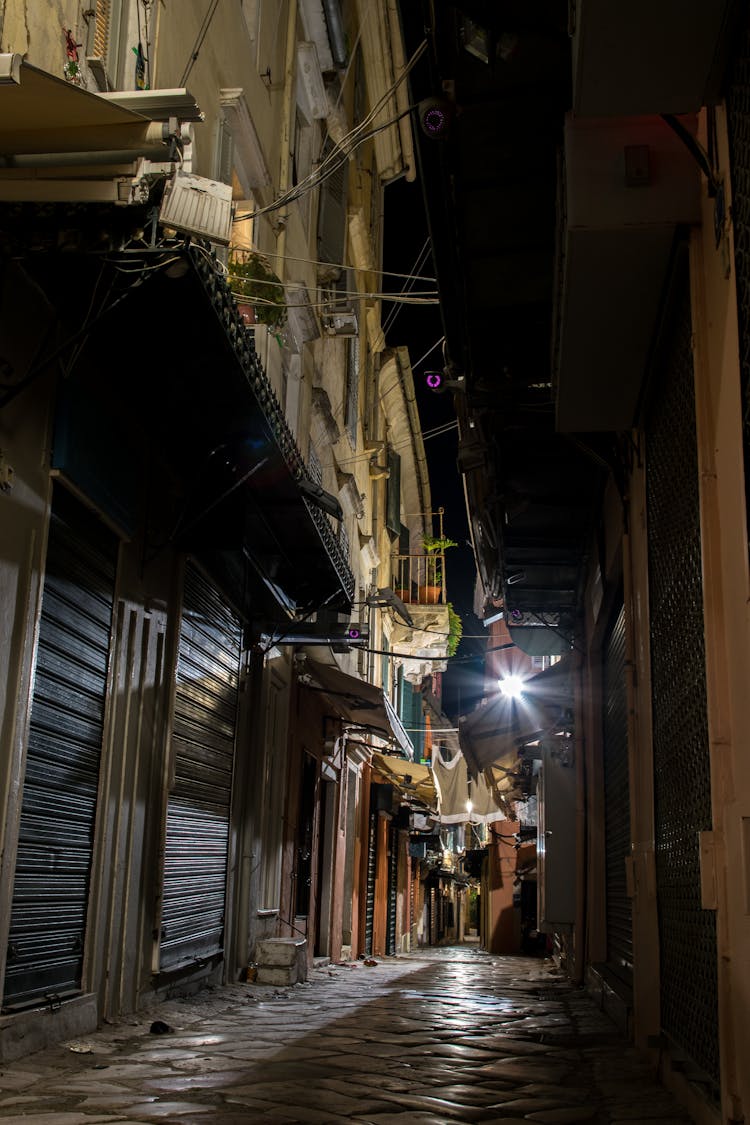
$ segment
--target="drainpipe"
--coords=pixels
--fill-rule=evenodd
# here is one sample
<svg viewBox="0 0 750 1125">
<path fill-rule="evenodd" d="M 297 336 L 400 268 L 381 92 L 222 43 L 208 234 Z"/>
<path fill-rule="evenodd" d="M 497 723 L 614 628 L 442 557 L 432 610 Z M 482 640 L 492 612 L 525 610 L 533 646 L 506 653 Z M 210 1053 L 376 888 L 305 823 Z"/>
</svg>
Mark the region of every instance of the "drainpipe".
<svg viewBox="0 0 750 1125">
<path fill-rule="evenodd" d="M 292 123 L 292 114 L 296 107 L 296 50 L 297 0 L 288 0 L 286 48 L 284 80 L 282 107 L 281 150 L 279 174 L 279 195 L 285 193 L 290 186 Z M 282 281 L 285 280 L 284 262 L 288 216 L 288 211 L 285 206 L 280 212 L 277 220 L 276 239 L 277 271 Z"/>
<path fill-rule="evenodd" d="M 394 75 L 397 80 L 402 75 L 406 65 L 404 54 L 400 18 L 398 8 L 398 0 L 388 0 L 387 4 Z M 416 164 L 411 123 L 411 119 L 408 115 L 400 118 L 398 122 L 402 153 L 402 163 L 405 179 L 409 182 L 416 181 Z M 396 92 L 396 102 L 399 115 L 409 109 L 409 82 L 405 80 L 398 85 Z"/>
</svg>

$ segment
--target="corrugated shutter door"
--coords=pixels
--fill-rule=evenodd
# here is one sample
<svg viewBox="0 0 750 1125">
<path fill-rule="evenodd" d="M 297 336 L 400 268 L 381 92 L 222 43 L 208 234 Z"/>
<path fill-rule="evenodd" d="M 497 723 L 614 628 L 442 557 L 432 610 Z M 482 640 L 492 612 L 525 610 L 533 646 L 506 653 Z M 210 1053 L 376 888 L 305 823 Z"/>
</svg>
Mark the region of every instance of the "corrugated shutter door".
<svg viewBox="0 0 750 1125">
<path fill-rule="evenodd" d="M 630 811 L 625 670 L 625 614 L 623 605 L 616 619 L 606 645 L 604 673 L 604 758 L 605 814 L 607 960 L 609 968 L 627 983 L 632 983 L 633 954 L 631 901 L 627 894 L 625 861 L 630 852 Z"/>
<path fill-rule="evenodd" d="M 377 841 L 377 812 L 371 810 L 369 821 L 367 875 L 365 921 L 365 953 L 371 955 L 373 951 L 374 912 L 375 906 L 376 847 Z"/>
<path fill-rule="evenodd" d="M 49 993 L 61 994 L 80 991 L 107 685 L 116 560 L 118 542 L 105 526 L 62 488 L 56 488 L 50 525 L 27 754 L 4 991 L 4 1006 L 19 1005 Z"/>
<path fill-rule="evenodd" d="M 196 568 L 189 566 L 186 573 L 183 615 L 180 630 L 172 741 L 175 758 L 175 780 L 167 805 L 160 957 L 161 969 L 173 968 L 222 951 L 223 947 L 230 813 L 235 743 L 241 633 L 241 623 L 216 590 Z"/>
<path fill-rule="evenodd" d="M 396 950 L 397 893 L 398 857 L 398 830 L 392 826 L 389 829 L 389 849 L 388 862 L 387 943 L 386 954 L 395 956 Z"/>
</svg>

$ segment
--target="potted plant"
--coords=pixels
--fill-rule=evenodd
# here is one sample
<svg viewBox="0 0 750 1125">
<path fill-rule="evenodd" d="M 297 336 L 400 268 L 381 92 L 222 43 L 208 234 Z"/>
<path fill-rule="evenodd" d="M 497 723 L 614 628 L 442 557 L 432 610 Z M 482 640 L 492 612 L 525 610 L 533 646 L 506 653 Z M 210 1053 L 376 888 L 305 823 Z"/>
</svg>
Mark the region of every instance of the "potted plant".
<svg viewBox="0 0 750 1125">
<path fill-rule="evenodd" d="M 447 656 L 452 657 L 456 652 L 462 636 L 463 626 L 461 617 L 454 609 L 452 603 L 447 603 L 449 619 L 449 632 L 447 646 Z"/>
<path fill-rule="evenodd" d="M 436 537 L 425 535 L 423 539 L 423 544 L 427 557 L 426 566 L 425 583 L 419 587 L 419 600 L 421 604 L 437 604 L 442 594 L 443 586 L 443 573 L 441 564 L 435 556 L 443 554 L 446 549 L 457 546 L 457 542 L 445 536 Z"/>
<path fill-rule="evenodd" d="M 228 281 L 237 301 L 238 311 L 247 325 L 258 323 L 266 325 L 271 331 L 279 331 L 286 323 L 286 306 L 284 286 L 263 255 L 253 250 L 238 250 L 231 255 L 228 267 Z"/>
</svg>

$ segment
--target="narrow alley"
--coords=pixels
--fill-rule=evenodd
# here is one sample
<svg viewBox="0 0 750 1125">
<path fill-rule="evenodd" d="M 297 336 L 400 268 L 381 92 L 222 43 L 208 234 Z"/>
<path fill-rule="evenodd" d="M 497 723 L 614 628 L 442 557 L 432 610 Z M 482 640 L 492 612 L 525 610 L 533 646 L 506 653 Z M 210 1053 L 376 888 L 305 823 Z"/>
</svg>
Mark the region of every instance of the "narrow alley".
<svg viewBox="0 0 750 1125">
<path fill-rule="evenodd" d="M 454 946 L 383 960 L 316 967 L 306 983 L 283 989 L 253 984 L 227 985 L 187 999 L 169 1001 L 79 1040 L 70 1040 L 4 1067 L 0 1073 L 0 1117 L 5 1124 L 68 1125 L 163 1122 L 234 1125 L 257 1121 L 429 1125 L 457 1122 L 629 1123 L 663 1125 L 690 1120 L 654 1078 L 652 1068 L 627 1044 L 586 993 L 572 986 L 549 960 L 492 956 L 472 946 Z"/>
</svg>

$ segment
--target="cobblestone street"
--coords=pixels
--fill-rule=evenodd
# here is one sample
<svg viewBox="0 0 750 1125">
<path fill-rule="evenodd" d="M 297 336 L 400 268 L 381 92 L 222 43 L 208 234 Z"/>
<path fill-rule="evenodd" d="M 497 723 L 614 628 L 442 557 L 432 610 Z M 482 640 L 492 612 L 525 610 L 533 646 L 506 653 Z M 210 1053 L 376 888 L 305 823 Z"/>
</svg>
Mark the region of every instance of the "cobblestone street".
<svg viewBox="0 0 750 1125">
<path fill-rule="evenodd" d="M 628 1123 L 663 1125 L 690 1120 L 584 992 L 570 986 L 548 961 L 493 957 L 469 946 L 421 952 L 368 966 L 362 963 L 316 968 L 307 983 L 288 988 L 239 984 L 211 990 L 185 1001 L 172 1000 L 117 1025 L 4 1066 L 0 1072 L 0 1120 L 43 1125 L 174 1122 L 184 1125 L 245 1125 L 249 1122 L 356 1122 L 383 1125 L 444 1125 L 451 1122 Z M 157 1020 L 171 1029 L 160 1034 L 150 1031 Z"/>
</svg>

